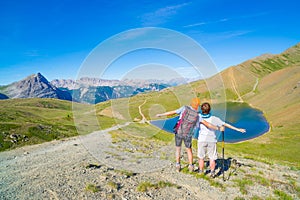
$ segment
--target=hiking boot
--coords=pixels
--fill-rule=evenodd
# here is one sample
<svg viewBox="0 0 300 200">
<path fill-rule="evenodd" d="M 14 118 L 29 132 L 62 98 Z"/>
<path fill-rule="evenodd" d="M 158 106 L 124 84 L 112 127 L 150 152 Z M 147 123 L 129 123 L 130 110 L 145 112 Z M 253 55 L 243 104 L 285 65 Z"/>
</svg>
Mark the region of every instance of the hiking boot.
<svg viewBox="0 0 300 200">
<path fill-rule="evenodd" d="M 181 168 L 181 165 L 178 163 L 176 163 L 176 172 L 180 172 Z"/>
<path fill-rule="evenodd" d="M 193 164 L 189 164 L 188 168 L 190 173 L 194 171 L 194 168 Z"/>
<path fill-rule="evenodd" d="M 204 171 L 199 169 L 198 171 L 199 175 L 205 175 Z"/>
<path fill-rule="evenodd" d="M 215 171 L 211 171 L 210 177 L 213 178 L 217 177 L 216 176 L 216 175 Z"/>
</svg>

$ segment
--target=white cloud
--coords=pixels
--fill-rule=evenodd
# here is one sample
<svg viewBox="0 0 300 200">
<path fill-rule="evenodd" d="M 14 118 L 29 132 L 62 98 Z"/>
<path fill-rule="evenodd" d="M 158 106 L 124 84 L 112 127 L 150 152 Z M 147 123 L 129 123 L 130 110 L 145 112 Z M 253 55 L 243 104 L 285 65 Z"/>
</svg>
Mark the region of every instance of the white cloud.
<svg viewBox="0 0 300 200">
<path fill-rule="evenodd" d="M 228 18 L 225 18 L 213 21 L 200 22 L 192 24 L 185 25 L 184 28 L 196 27 L 199 26 L 213 24 L 226 22 L 235 20 L 239 20 L 243 19 L 241 20 L 249 19 L 261 16 L 268 14 L 269 13 L 262 12 L 264 13 L 256 13 L 249 15 L 245 15 Z"/>
<path fill-rule="evenodd" d="M 191 24 L 184 26 L 184 28 L 195 27 L 204 25 L 208 24 L 205 22 L 201 22 L 199 23 Z"/>
<path fill-rule="evenodd" d="M 254 32 L 254 30 L 234 30 L 230 31 L 216 32 L 210 33 L 197 31 L 193 31 L 189 33 L 193 36 L 191 37 L 198 38 L 201 44 L 203 44 L 213 42 L 218 42 L 224 40 L 226 40 L 242 36 Z"/>
<path fill-rule="evenodd" d="M 173 16 L 177 14 L 178 10 L 190 4 L 188 3 L 184 3 L 182 4 L 175 5 L 171 6 L 168 6 L 158 9 L 157 10 L 153 12 L 147 13 L 140 17 L 143 26 L 156 26 L 162 24 L 166 22 Z"/>
<path fill-rule="evenodd" d="M 222 19 L 215 21 L 202 22 L 186 25 L 185 24 L 184 28 L 195 27 L 205 25 L 217 23 L 224 22 L 228 21 L 230 19 L 225 18 L 223 19 Z"/>
<path fill-rule="evenodd" d="M 226 32 L 219 34 L 219 38 L 227 39 L 236 37 L 248 34 L 249 33 L 254 31 L 246 31 L 240 30 L 242 31 L 234 31 Z"/>
</svg>

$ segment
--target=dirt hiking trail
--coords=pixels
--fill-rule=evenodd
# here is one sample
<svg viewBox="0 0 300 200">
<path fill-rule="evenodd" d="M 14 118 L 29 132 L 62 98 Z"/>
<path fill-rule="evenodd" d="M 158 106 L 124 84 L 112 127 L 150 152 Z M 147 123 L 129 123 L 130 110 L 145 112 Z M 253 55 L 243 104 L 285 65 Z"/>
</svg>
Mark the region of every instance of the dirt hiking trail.
<svg viewBox="0 0 300 200">
<path fill-rule="evenodd" d="M 268 198 L 279 199 L 275 191 L 279 191 L 295 199 L 299 199 L 296 186 L 299 182 L 299 171 L 289 170 L 287 167 L 256 162 L 251 160 L 237 158 L 238 163 L 234 172 L 228 181 L 223 182 L 222 176 L 212 179 L 205 177 L 199 178 L 196 172 L 190 173 L 186 172 L 186 167 L 180 173 L 176 172 L 172 159 L 164 159 L 155 155 L 144 155 L 138 152 L 122 152 L 111 141 L 111 136 L 108 132 L 129 125 L 125 124 L 102 131 L 97 131 L 85 136 L 81 136 L 24 147 L 0 153 L 0 199 L 4 200 L 9 199 L 120 199 L 206 199 L 264 199 Z M 173 144 L 160 149 L 173 154 L 174 149 Z M 249 179 L 250 184 L 244 183 L 245 178 Z M 183 160 L 187 159 L 184 152 Z"/>
</svg>

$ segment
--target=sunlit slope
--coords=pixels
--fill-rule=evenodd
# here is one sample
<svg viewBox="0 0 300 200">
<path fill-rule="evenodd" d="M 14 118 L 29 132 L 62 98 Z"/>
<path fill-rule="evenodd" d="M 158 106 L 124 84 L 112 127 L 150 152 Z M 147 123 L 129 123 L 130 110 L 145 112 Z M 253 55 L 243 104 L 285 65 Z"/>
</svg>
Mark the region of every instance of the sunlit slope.
<svg viewBox="0 0 300 200">
<path fill-rule="evenodd" d="M 259 86 L 262 79 L 272 73 L 278 71 L 282 69 L 293 67 L 300 66 L 300 43 L 277 55 L 266 55 L 260 56 L 250 60 L 244 62 L 236 66 L 233 66 L 228 68 L 216 75 L 204 81 L 197 81 L 191 84 L 198 96 L 203 99 L 207 98 L 213 102 L 217 102 L 221 100 L 225 99 L 229 101 L 247 101 L 248 98 L 254 95 L 255 97 L 257 91 L 257 87 Z M 226 97 L 222 97 L 222 91 L 225 92 Z M 222 80 L 220 82 L 220 75 Z"/>
<path fill-rule="evenodd" d="M 293 165 L 299 168 L 299 163 L 300 157 L 299 153 L 300 135 L 300 80 L 300 47 L 299 44 L 278 55 L 273 55 L 263 56 L 243 63 L 237 66 L 229 68 L 222 72 L 227 101 L 243 101 L 248 103 L 264 112 L 267 119 L 270 122 L 271 128 L 270 132 L 256 139 L 239 144 L 229 145 L 228 143 L 227 149 L 232 152 L 238 152 L 251 158 L 265 160 L 269 162 L 274 161 Z"/>
<path fill-rule="evenodd" d="M 78 134 L 86 134 L 99 129 L 109 127 L 116 123 L 115 119 L 100 115 L 95 115 L 94 107 L 90 105 L 74 103 L 72 107 L 72 102 L 63 100 L 51 99 L 30 98 L 28 99 L 16 99 L 0 100 L 0 150 L 3 150 L 20 146 L 39 143 L 78 135 Z"/>
<path fill-rule="evenodd" d="M 246 100 L 253 106 L 263 110 L 271 126 L 271 131 L 268 133 L 254 140 L 237 145 L 230 145 L 234 151 L 241 152 L 251 156 L 255 158 L 259 157 L 271 161 L 275 160 L 290 164 L 291 163 L 299 168 L 299 163 L 300 157 L 299 153 L 300 135 L 300 112 L 299 114 L 300 106 L 300 66 L 293 67 L 289 67 L 272 73 L 261 79 L 256 94 Z"/>
<path fill-rule="evenodd" d="M 181 105 L 188 104 L 192 96 L 196 96 L 200 97 L 202 102 L 207 101 L 213 103 L 217 103 L 223 101 L 240 101 L 248 103 L 264 112 L 267 119 L 270 122 L 271 128 L 270 132 L 256 139 L 238 144 L 227 145 L 227 152 L 239 153 L 246 157 L 250 157 L 254 159 L 273 161 L 290 164 L 299 168 L 299 163 L 300 157 L 298 153 L 300 140 L 300 116 L 299 114 L 300 106 L 300 45 L 299 44 L 278 55 L 265 55 L 229 68 L 214 76 L 206 80 L 202 80 L 176 87 L 166 89 L 160 92 L 140 95 L 130 99 L 129 113 L 138 118 L 139 117 L 138 106 L 145 101 L 142 107 L 142 111 L 148 119 L 155 119 L 155 113 L 159 113 L 167 110 L 171 110 L 177 108 Z"/>
</svg>

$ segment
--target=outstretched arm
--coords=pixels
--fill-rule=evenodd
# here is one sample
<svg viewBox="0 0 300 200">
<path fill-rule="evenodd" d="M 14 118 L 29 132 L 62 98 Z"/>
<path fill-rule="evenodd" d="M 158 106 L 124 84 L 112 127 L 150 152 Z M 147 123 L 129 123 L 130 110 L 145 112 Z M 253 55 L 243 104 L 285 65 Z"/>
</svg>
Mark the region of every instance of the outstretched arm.
<svg viewBox="0 0 300 200">
<path fill-rule="evenodd" d="M 207 128 L 211 129 L 223 131 L 221 129 L 221 127 L 216 126 L 204 120 L 200 122 L 205 125 Z"/>
<path fill-rule="evenodd" d="M 238 131 L 242 133 L 245 133 L 247 131 L 244 129 L 235 127 L 227 123 L 225 123 L 224 126 L 234 130 Z"/>
<path fill-rule="evenodd" d="M 156 117 L 167 116 L 177 114 L 176 111 L 177 110 L 172 110 L 174 111 L 164 112 L 166 113 L 157 114 Z"/>
</svg>

